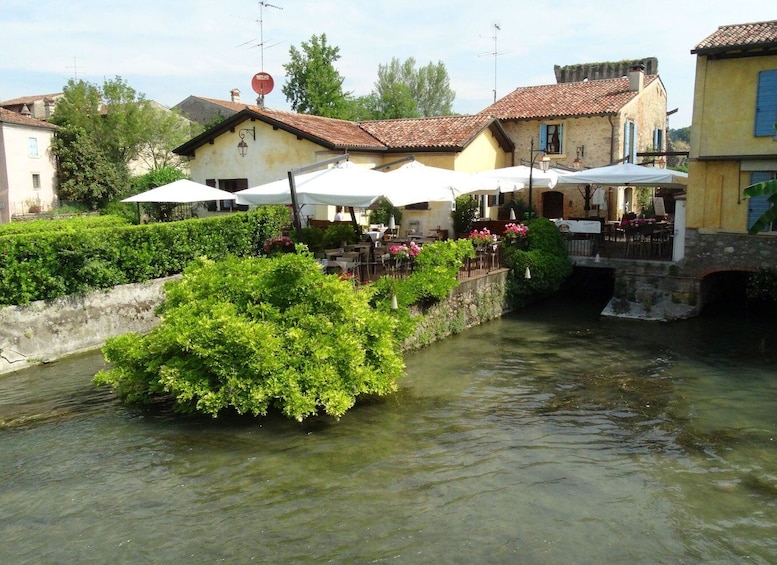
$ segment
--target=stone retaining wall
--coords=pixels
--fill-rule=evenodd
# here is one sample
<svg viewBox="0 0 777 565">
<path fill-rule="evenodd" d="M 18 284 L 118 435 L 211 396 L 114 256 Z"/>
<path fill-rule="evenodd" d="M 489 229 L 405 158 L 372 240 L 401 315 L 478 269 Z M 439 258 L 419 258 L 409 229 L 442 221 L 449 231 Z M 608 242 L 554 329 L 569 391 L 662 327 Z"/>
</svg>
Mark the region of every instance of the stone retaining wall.
<svg viewBox="0 0 777 565">
<path fill-rule="evenodd" d="M 148 282 L 118 286 L 108 291 L 97 291 L 84 296 L 71 296 L 48 301 L 38 301 L 22 306 L 11 306 L 0 308 L 0 374 L 21 370 L 33 364 L 52 361 L 66 355 L 101 347 L 107 338 L 129 332 L 147 332 L 159 322 L 153 311 L 163 300 L 162 288 L 165 282 L 177 277 L 169 277 Z"/>
<path fill-rule="evenodd" d="M 163 300 L 163 284 L 177 276 L 143 283 L 120 286 L 108 291 L 95 292 L 85 296 L 60 298 L 52 301 L 39 301 L 23 306 L 0 307 L 0 374 L 21 370 L 35 364 L 52 361 L 64 356 L 101 347 L 107 338 L 130 332 L 144 333 L 150 331 L 159 321 L 153 312 Z M 506 311 L 505 294 L 507 271 L 503 269 L 484 276 L 463 281 L 446 300 L 429 308 L 415 336 L 404 345 L 405 349 L 418 348 L 473 326 L 500 316 Z"/>
</svg>

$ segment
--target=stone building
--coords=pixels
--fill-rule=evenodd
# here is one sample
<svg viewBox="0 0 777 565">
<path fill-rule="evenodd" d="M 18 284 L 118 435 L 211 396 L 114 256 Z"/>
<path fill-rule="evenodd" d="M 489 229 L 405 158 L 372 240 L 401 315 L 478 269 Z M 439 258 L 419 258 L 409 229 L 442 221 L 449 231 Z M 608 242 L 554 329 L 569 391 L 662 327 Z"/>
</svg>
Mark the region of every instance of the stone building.
<svg viewBox="0 0 777 565">
<path fill-rule="evenodd" d="M 641 163 L 636 154 L 644 151 L 665 151 L 667 124 L 667 94 L 659 76 L 645 72 L 646 67 L 641 61 L 616 63 L 596 63 L 555 68 L 559 84 L 538 86 L 519 87 L 479 113 L 499 118 L 515 146 L 514 162 L 528 164 L 541 154 L 551 157 L 551 166 L 570 169 L 597 167 L 622 162 Z M 570 218 L 597 214 L 591 211 L 587 197 L 574 188 L 533 190 L 533 206 L 540 216 Z M 617 219 L 626 211 L 635 211 L 636 197 L 633 189 L 616 187 L 607 191 L 607 210 L 600 213 L 607 219 Z M 657 71 L 657 59 L 647 59 L 649 71 Z"/>
</svg>

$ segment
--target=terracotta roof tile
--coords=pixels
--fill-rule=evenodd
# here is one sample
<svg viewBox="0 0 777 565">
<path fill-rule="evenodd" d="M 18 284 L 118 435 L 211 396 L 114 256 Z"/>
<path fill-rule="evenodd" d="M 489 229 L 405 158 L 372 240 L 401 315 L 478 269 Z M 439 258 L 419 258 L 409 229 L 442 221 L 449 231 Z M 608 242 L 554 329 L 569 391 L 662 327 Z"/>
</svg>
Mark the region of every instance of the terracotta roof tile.
<svg viewBox="0 0 777 565">
<path fill-rule="evenodd" d="M 347 148 L 358 147 L 363 148 L 380 149 L 384 148 L 382 143 L 367 132 L 360 128 L 358 123 L 344 120 L 270 109 L 251 106 L 250 109 L 271 119 L 313 137 L 318 138 L 338 147 Z"/>
<path fill-rule="evenodd" d="M 536 119 L 556 117 L 570 117 L 615 114 L 636 97 L 637 93 L 629 90 L 629 78 L 617 78 L 539 86 L 520 87 L 480 112 L 503 120 L 520 119 Z M 645 75 L 643 84 L 644 88 L 660 78 L 656 75 Z"/>
<path fill-rule="evenodd" d="M 690 53 L 694 54 L 704 54 L 711 51 L 732 50 L 743 50 L 777 45 L 777 20 L 752 23 L 721 26 L 714 32 L 697 45 Z"/>
<path fill-rule="evenodd" d="M 30 117 L 8 110 L 4 108 L 0 108 L 0 122 L 10 123 L 20 125 L 50 129 L 55 130 L 57 126 L 41 120 Z"/>
<path fill-rule="evenodd" d="M 342 148 L 354 148 L 358 147 L 378 149 L 384 149 L 383 145 L 374 138 L 360 128 L 356 122 L 270 109 L 265 107 L 201 97 L 199 98 L 237 112 L 248 110 L 266 117 L 271 121 L 285 126 L 309 137 L 319 139 L 334 146 Z"/>
<path fill-rule="evenodd" d="M 306 135 L 340 148 L 390 149 L 423 148 L 462 148 L 481 131 L 493 121 L 492 117 L 485 115 L 414 118 L 357 122 L 277 110 L 228 101 L 199 97 L 199 98 L 235 111 L 249 110 Z"/>
<path fill-rule="evenodd" d="M 415 148 L 420 149 L 443 148 L 463 148 L 494 120 L 491 116 L 483 115 L 466 115 L 464 116 L 449 116 L 368 121 L 359 123 L 360 127 L 391 149 Z"/>
<path fill-rule="evenodd" d="M 50 94 L 36 95 L 20 97 L 13 99 L 2 101 L 0 101 L 0 106 L 7 106 L 25 104 L 30 104 L 38 100 L 53 99 L 51 100 L 61 97 L 63 93 L 59 92 Z"/>
</svg>

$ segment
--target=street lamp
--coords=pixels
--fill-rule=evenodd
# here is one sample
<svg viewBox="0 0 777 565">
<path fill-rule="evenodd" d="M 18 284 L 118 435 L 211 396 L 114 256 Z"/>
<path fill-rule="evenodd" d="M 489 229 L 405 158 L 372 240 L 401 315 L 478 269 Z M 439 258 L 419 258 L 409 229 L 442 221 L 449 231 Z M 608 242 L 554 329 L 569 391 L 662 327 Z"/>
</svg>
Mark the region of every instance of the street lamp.
<svg viewBox="0 0 777 565">
<path fill-rule="evenodd" d="M 534 140 L 532 137 L 530 147 L 530 162 L 529 185 L 529 208 L 528 217 L 532 218 L 533 202 L 533 196 L 532 192 L 533 184 L 533 170 L 536 158 L 541 154 L 544 156 L 540 160 L 540 166 L 543 172 L 547 172 L 551 160 L 544 149 L 534 149 Z"/>
</svg>

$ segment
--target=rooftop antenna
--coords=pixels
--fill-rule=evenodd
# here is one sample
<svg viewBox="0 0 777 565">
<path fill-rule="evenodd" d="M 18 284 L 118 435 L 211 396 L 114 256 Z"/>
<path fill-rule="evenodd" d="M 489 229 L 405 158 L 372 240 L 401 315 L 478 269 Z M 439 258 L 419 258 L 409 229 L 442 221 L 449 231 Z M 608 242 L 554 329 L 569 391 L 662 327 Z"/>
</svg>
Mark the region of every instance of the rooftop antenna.
<svg viewBox="0 0 777 565">
<path fill-rule="evenodd" d="M 67 66 L 66 65 L 66 69 L 71 69 L 72 67 L 74 74 L 74 78 L 77 82 L 78 80 L 78 73 L 77 58 L 73 57 L 73 67 Z"/>
<path fill-rule="evenodd" d="M 494 34 L 493 38 L 494 42 L 494 49 L 493 53 L 494 57 L 494 87 L 493 91 L 494 103 L 496 103 L 497 99 L 497 60 L 499 53 L 497 49 L 497 37 L 498 31 L 502 31 L 499 25 L 495 23 L 494 26 Z"/>
<path fill-rule="evenodd" d="M 259 0 L 260 16 L 259 20 L 260 30 L 260 71 L 263 72 L 264 70 L 264 51 L 263 28 L 263 7 L 274 8 L 279 10 L 283 10 L 283 8 L 263 1 L 264 0 Z"/>
<path fill-rule="evenodd" d="M 494 46 L 493 51 L 482 53 L 478 56 L 489 55 L 494 56 L 494 81 L 493 98 L 495 103 L 497 99 L 497 60 L 498 56 L 503 54 L 507 52 L 507 50 L 499 52 L 497 47 L 498 37 L 498 31 L 501 31 L 501 27 L 497 24 L 494 24 L 494 34 L 492 38 L 494 42 Z"/>
</svg>

